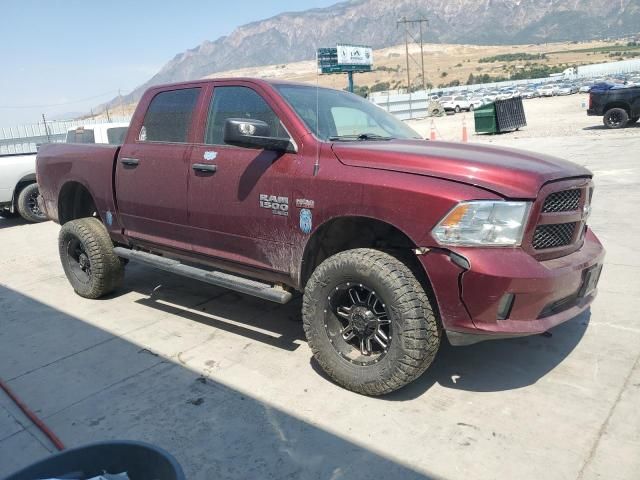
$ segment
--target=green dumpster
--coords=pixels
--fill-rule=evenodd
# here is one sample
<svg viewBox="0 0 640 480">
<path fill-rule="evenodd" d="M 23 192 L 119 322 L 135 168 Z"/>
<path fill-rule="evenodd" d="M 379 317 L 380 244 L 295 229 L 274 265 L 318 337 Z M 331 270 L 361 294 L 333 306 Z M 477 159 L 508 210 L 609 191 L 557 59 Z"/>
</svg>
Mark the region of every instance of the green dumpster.
<svg viewBox="0 0 640 480">
<path fill-rule="evenodd" d="M 495 107 L 495 103 L 492 102 L 479 108 L 474 111 L 475 129 L 476 133 L 497 133 L 498 129 L 497 128 Z"/>
<path fill-rule="evenodd" d="M 508 99 L 498 100 L 475 110 L 475 127 L 476 133 L 499 133 L 517 130 L 527 125 L 526 118 L 521 97 L 513 97 Z"/>
</svg>

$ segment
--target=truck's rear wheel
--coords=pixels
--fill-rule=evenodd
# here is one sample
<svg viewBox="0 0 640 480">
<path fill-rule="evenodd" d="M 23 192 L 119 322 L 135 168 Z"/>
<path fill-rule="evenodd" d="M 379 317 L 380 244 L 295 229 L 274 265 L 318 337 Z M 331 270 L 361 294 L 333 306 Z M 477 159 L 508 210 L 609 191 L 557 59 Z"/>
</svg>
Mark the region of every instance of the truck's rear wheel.
<svg viewBox="0 0 640 480">
<path fill-rule="evenodd" d="M 406 264 L 390 254 L 372 249 L 356 249 L 339 253 L 325 260 L 313 273 L 305 288 L 303 304 L 303 319 L 306 336 L 315 358 L 326 373 L 341 386 L 356 392 L 368 395 L 382 395 L 398 389 L 418 378 L 432 363 L 440 343 L 440 331 L 432 307 L 423 287 Z"/>
<path fill-rule="evenodd" d="M 86 298 L 95 299 L 108 294 L 118 288 L 122 281 L 124 273 L 124 267 L 121 259 L 114 254 L 112 242 L 105 227 L 98 219 L 91 217 L 71 221 L 64 224 L 61 229 L 59 236 L 59 253 L 66 276 L 77 294 Z"/>
<path fill-rule="evenodd" d="M 604 114 L 603 121 L 604 125 L 609 128 L 614 129 L 624 128 L 627 124 L 629 120 L 629 116 L 627 112 L 622 108 L 611 108 Z"/>
<path fill-rule="evenodd" d="M 21 217 L 27 221 L 36 223 L 48 220 L 47 216 L 40 208 L 38 204 L 39 189 L 37 183 L 33 183 L 28 185 L 19 192 L 17 203 L 17 209 Z"/>
</svg>

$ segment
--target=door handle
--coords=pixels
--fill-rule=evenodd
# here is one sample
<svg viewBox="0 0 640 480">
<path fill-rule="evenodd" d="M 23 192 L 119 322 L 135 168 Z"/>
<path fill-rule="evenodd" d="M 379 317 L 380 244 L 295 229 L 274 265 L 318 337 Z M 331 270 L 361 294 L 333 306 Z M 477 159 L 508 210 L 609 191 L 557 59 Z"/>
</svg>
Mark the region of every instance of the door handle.
<svg viewBox="0 0 640 480">
<path fill-rule="evenodd" d="M 126 157 L 121 159 L 121 163 L 124 165 L 129 166 L 136 166 L 139 164 L 139 160 L 135 158 L 128 158 Z"/>
<path fill-rule="evenodd" d="M 215 173 L 217 170 L 217 165 L 196 163 L 192 165 L 192 169 L 197 172 Z"/>
</svg>

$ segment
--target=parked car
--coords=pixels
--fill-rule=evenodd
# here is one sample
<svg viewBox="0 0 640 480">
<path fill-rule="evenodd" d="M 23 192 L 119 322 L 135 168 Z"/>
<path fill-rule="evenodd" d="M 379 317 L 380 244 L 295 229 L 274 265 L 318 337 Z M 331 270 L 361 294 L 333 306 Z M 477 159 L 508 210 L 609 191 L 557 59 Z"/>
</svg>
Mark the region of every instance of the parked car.
<svg viewBox="0 0 640 480">
<path fill-rule="evenodd" d="M 0 156 L 0 216 L 10 216 L 17 213 L 24 219 L 30 222 L 41 222 L 47 220 L 47 216 L 41 209 L 37 201 L 39 193 L 35 172 L 36 154 L 10 154 Z"/>
<path fill-rule="evenodd" d="M 604 125 L 609 128 L 614 129 L 623 128 L 629 125 L 635 124 L 640 118 L 640 86 L 621 88 L 613 87 L 607 84 L 599 84 L 591 89 L 589 96 L 589 101 L 587 114 L 591 116 L 602 116 Z"/>
<path fill-rule="evenodd" d="M 556 95 L 557 88 L 553 85 L 546 85 L 539 87 L 537 91 L 540 97 L 550 97 Z"/>
<path fill-rule="evenodd" d="M 537 90 L 533 89 L 526 89 L 528 90 L 524 90 L 521 92 L 521 96 L 526 99 L 536 98 L 540 96 L 540 95 Z"/>
<path fill-rule="evenodd" d="M 469 99 L 470 107 L 471 112 L 473 110 L 480 108 L 486 104 L 485 99 L 481 97 L 473 97 Z"/>
<path fill-rule="evenodd" d="M 579 88 L 579 93 L 589 93 L 589 92 L 594 84 L 588 83 L 586 84 L 582 84 Z"/>
<path fill-rule="evenodd" d="M 309 85 L 253 79 L 208 79 L 149 88 L 140 100 L 123 146 L 52 144 L 41 147 L 36 161 L 43 206 L 50 218 L 62 225 L 58 241 L 60 258 L 69 282 L 80 296 L 97 299 L 117 289 L 123 280 L 126 259 L 279 303 L 287 303 L 296 291 L 303 292 L 302 321 L 308 344 L 319 366 L 339 385 L 363 394 L 384 395 L 413 381 L 431 365 L 444 335 L 456 346 L 489 339 L 541 333 L 584 312 L 594 299 L 605 251 L 587 224 L 593 187 L 592 173 L 584 167 L 545 155 L 487 146 L 426 141 L 398 119 L 353 94 Z"/>
<path fill-rule="evenodd" d="M 557 90 L 556 95 L 569 95 L 573 94 L 578 93 L 578 87 L 574 85 L 567 84 L 563 84 L 559 86 Z"/>
<path fill-rule="evenodd" d="M 470 111 L 474 108 L 470 101 L 466 97 L 462 96 L 450 96 L 446 97 L 442 97 L 440 101 L 445 112 L 452 112 L 458 113 L 463 110 Z"/>
</svg>

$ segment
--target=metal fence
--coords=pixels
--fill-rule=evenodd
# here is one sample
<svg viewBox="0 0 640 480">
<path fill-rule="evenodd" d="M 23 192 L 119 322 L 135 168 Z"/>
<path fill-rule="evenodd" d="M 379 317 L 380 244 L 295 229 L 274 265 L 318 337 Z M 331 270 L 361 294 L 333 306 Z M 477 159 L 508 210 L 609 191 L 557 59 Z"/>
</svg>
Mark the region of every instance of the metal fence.
<svg viewBox="0 0 640 480">
<path fill-rule="evenodd" d="M 94 125 L 107 123 L 106 119 L 96 119 L 86 120 L 51 121 L 22 125 L 11 127 L 0 128 L 0 155 L 21 153 L 28 154 L 37 152 L 37 145 L 44 143 L 61 142 L 65 140 L 66 133 L 70 128 L 87 125 Z M 131 117 L 111 117 L 111 122 L 129 122 Z"/>
</svg>

